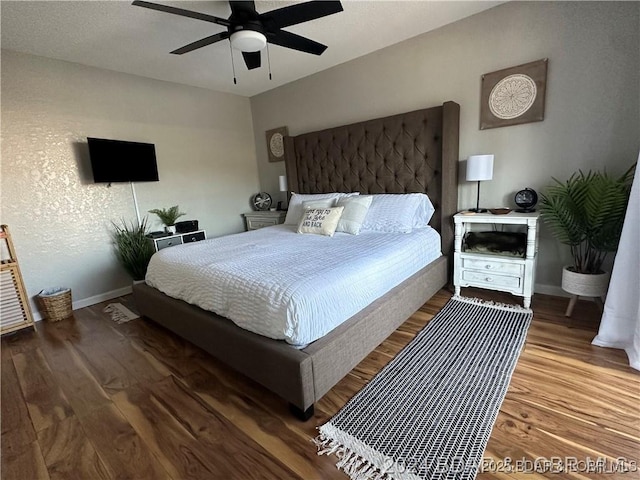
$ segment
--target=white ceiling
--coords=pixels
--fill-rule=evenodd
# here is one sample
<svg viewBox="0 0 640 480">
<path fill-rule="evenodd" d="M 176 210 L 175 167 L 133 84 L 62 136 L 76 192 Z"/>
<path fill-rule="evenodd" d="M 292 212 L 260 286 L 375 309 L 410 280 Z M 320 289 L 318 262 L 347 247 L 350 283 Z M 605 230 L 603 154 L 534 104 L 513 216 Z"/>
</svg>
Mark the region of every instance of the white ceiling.
<svg viewBox="0 0 640 480">
<path fill-rule="evenodd" d="M 329 46 L 322 56 L 311 55 L 273 45 L 269 47 L 273 80 L 269 80 L 264 51 L 261 68 L 248 71 L 239 52 L 234 52 L 237 82 L 234 86 L 229 44 L 226 40 L 183 55 L 170 55 L 170 51 L 207 36 L 224 31 L 224 27 L 198 20 L 132 6 L 130 1 L 1 1 L 1 44 L 2 48 L 173 82 L 247 96 L 252 96 L 364 55 L 490 8 L 503 2 L 497 1 L 341 1 L 345 11 L 285 29 Z M 155 2 L 227 18 L 231 12 L 227 1 L 159 1 Z M 256 1 L 257 11 L 262 13 L 300 1 Z"/>
</svg>

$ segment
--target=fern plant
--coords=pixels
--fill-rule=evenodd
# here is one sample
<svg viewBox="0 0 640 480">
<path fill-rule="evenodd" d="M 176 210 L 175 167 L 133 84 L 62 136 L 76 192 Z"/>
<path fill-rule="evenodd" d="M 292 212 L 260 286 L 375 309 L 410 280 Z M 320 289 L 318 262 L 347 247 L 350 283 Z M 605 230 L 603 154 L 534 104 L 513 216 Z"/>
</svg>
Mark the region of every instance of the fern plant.
<svg viewBox="0 0 640 480">
<path fill-rule="evenodd" d="M 616 251 L 619 242 L 633 178 L 634 165 L 620 177 L 614 178 L 603 172 L 574 173 L 565 183 L 553 178 L 555 184 L 548 187 L 541 197 L 541 210 L 544 220 L 551 228 L 553 234 L 560 242 L 569 246 L 574 260 L 572 271 L 578 273 L 593 274 L 602 273 L 602 265 L 608 253 Z"/>
<path fill-rule="evenodd" d="M 116 256 L 125 269 L 134 280 L 144 280 L 149 262 L 154 252 L 152 244 L 147 236 L 148 231 L 146 216 L 137 226 L 133 223 L 127 224 L 123 219 L 120 224 L 113 223 L 114 230 L 113 235 L 114 244 L 116 251 Z"/>
<path fill-rule="evenodd" d="M 178 204 L 167 209 L 155 209 L 149 210 L 149 214 L 150 213 L 157 215 L 163 224 L 167 226 L 171 226 L 175 225 L 177 219 L 182 216 L 187 215 L 183 212 L 179 212 Z"/>
</svg>

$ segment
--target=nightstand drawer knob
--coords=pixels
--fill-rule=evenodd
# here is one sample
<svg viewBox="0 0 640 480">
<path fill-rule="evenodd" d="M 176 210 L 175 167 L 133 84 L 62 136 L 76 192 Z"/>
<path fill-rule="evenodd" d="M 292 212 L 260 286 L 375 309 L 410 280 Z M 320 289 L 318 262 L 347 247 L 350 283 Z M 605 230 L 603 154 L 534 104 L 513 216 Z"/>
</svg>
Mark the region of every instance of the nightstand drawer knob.
<svg viewBox="0 0 640 480">
<path fill-rule="evenodd" d="M 491 277 L 486 277 L 485 280 L 487 282 L 492 282 L 493 280 L 493 278 Z"/>
<path fill-rule="evenodd" d="M 486 264 L 485 267 L 487 269 L 491 269 L 492 267 L 492 265 L 490 264 Z"/>
</svg>

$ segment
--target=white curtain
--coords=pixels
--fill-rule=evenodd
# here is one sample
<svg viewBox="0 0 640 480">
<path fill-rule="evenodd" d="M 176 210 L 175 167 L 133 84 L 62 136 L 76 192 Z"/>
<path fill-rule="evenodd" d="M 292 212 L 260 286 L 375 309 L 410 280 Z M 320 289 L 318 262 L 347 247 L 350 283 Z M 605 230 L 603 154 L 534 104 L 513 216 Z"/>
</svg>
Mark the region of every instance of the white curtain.
<svg viewBox="0 0 640 480">
<path fill-rule="evenodd" d="M 640 154 L 639 156 L 620 242 L 612 272 L 611 279 L 598 334 L 592 343 L 599 346 L 624 349 L 628 355 L 630 366 L 640 371 L 640 242 Z"/>
</svg>

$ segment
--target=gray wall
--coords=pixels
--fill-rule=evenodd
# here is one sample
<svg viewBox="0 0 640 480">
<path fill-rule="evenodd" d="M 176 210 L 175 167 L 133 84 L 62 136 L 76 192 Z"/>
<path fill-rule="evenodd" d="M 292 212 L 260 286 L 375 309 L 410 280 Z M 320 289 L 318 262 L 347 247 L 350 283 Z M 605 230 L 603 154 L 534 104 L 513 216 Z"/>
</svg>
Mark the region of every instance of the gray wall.
<svg viewBox="0 0 640 480">
<path fill-rule="evenodd" d="M 136 221 L 131 187 L 127 184 L 92 184 L 86 136 L 155 143 L 160 181 L 135 185 L 142 216 L 150 209 L 178 205 L 188 215 L 183 219 L 197 219 L 210 237 L 244 230 L 241 214 L 249 209 L 249 198 L 259 187 L 249 100 L 243 97 L 164 82 L 35 56 L 2 51 L 1 115 L 2 125 L 2 203 L 0 221 L 10 225 L 29 296 L 34 296 L 43 288 L 61 285 L 71 287 L 76 308 L 130 291 L 131 280 L 115 260 L 110 235 L 112 221 Z M 155 215 L 149 215 L 151 227 L 162 229 Z"/>
<path fill-rule="evenodd" d="M 278 195 L 278 175 L 284 175 L 284 163 L 268 163 L 264 131 L 286 124 L 291 135 L 440 104 L 449 99 L 461 104 L 461 160 L 475 153 L 495 153 L 494 179 L 481 186 L 481 203 L 486 206 L 513 206 L 513 193 L 526 186 L 541 191 L 553 176 L 563 179 L 578 169 L 606 168 L 611 172 L 621 172 L 635 162 L 640 144 L 640 2 L 511 2 L 285 86 L 251 98 L 261 188 Z M 480 79 L 482 74 L 549 57 L 545 120 L 540 122 L 480 131 L 479 127 Z M 568 262 L 568 252 L 542 227 L 536 290 L 555 293 L 559 291 L 561 265 Z M 459 189 L 461 209 L 475 205 L 476 186 L 461 179 Z"/>
</svg>

